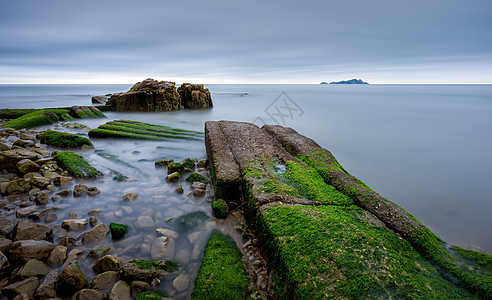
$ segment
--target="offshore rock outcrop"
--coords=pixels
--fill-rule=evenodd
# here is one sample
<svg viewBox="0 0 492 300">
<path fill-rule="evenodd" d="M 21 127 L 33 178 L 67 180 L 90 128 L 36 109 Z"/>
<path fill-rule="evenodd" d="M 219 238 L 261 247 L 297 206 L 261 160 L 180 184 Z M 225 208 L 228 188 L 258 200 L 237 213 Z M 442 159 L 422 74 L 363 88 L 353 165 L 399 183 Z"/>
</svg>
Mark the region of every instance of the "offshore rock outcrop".
<svg viewBox="0 0 492 300">
<path fill-rule="evenodd" d="M 206 146 L 216 197 L 226 200 L 229 206 L 241 206 L 268 258 L 276 288 L 280 293 L 279 298 L 317 299 L 336 298 L 370 299 L 379 298 L 459 298 L 492 297 L 492 255 L 463 249 L 448 245 L 410 214 L 389 200 L 379 195 L 364 183 L 348 173 L 328 150 L 322 148 L 314 141 L 287 127 L 266 125 L 261 128 L 249 123 L 219 121 L 205 123 Z"/>
<path fill-rule="evenodd" d="M 137 83 L 128 91 L 129 92 L 113 94 L 104 106 L 99 106 L 101 110 L 122 111 L 144 111 L 148 112 L 159 111 L 171 111 L 185 109 L 196 109 L 209 108 L 213 106 L 209 90 L 204 88 L 203 85 L 191 84 L 187 83 L 176 89 L 175 82 L 165 81 L 159 81 L 149 78 Z"/>
</svg>

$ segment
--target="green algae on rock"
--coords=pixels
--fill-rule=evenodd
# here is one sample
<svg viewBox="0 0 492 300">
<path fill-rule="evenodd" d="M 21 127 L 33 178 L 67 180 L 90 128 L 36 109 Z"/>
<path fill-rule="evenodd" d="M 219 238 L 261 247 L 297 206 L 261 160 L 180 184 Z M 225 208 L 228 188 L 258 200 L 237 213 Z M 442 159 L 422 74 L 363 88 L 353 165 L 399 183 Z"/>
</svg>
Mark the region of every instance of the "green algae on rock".
<svg viewBox="0 0 492 300">
<path fill-rule="evenodd" d="M 93 147 L 93 145 L 89 139 L 84 137 L 69 133 L 59 132 L 60 131 L 46 130 L 40 140 L 40 142 L 46 144 L 57 147 L 62 148 L 80 148 L 85 145 L 86 146 Z"/>
<path fill-rule="evenodd" d="M 117 223 L 111 223 L 110 226 L 111 235 L 112 239 L 117 240 L 122 239 L 128 231 L 128 229 L 126 225 Z"/>
<path fill-rule="evenodd" d="M 214 214 L 217 218 L 226 218 L 228 214 L 228 207 L 226 202 L 222 199 L 217 199 L 217 200 L 211 203 L 212 210 Z"/>
<path fill-rule="evenodd" d="M 307 298 L 311 299 L 334 298 L 448 298 L 471 299 L 492 297 L 491 271 L 492 255 L 463 250 L 447 245 L 414 217 L 400 207 L 379 195 L 361 181 L 351 175 L 340 165 L 329 151 L 322 148 L 313 141 L 286 127 L 265 125 L 261 129 L 249 123 L 221 121 L 205 123 L 206 148 L 216 195 L 224 187 L 217 183 L 226 178 L 232 182 L 241 181 L 235 188 L 243 196 L 245 216 L 255 231 L 260 244 L 264 246 L 273 271 L 272 278 L 279 298 Z"/>
<path fill-rule="evenodd" d="M 52 158 L 59 164 L 60 168 L 61 167 L 68 171 L 72 176 L 80 178 L 96 178 L 104 175 L 99 171 L 93 167 L 83 159 L 83 157 L 73 152 L 69 151 L 59 152 Z"/>
<path fill-rule="evenodd" d="M 151 290 L 150 291 L 146 291 L 138 294 L 135 300 L 162 300 L 167 299 L 164 295 L 159 292 Z"/>
<path fill-rule="evenodd" d="M 43 109 L 41 110 L 36 110 L 32 112 L 23 115 L 15 119 L 6 122 L 1 126 L 4 128 L 12 128 L 16 129 L 31 128 L 45 125 L 49 125 L 60 120 L 69 120 L 73 119 L 68 115 L 69 109 Z"/>
<path fill-rule="evenodd" d="M 143 260 L 138 260 L 134 259 L 130 261 L 130 263 L 144 270 L 151 269 L 153 268 L 157 270 L 162 270 L 170 272 L 173 272 L 179 269 L 179 265 L 176 263 L 172 261 L 160 260 L 153 261 Z"/>
<path fill-rule="evenodd" d="M 206 247 L 204 257 L 200 266 L 191 297 L 191 299 L 244 299 L 248 289 L 249 281 L 248 274 L 245 268 L 242 256 L 234 241 L 230 236 L 222 234 L 218 231 L 213 231 Z"/>
<path fill-rule="evenodd" d="M 115 120 L 99 126 L 98 128 L 89 131 L 89 137 L 106 138 L 124 138 L 139 139 L 162 140 L 182 139 L 195 140 L 203 140 L 203 133 L 195 131 L 175 128 L 167 126 L 150 124 L 136 121 L 124 120 Z"/>
<path fill-rule="evenodd" d="M 179 216 L 175 221 L 179 231 L 182 232 L 188 232 L 192 230 L 210 218 L 207 214 L 202 211 L 194 211 L 196 212 L 191 212 L 187 214 Z"/>
<path fill-rule="evenodd" d="M 206 178 L 201 175 L 201 174 L 194 172 L 187 176 L 187 178 L 185 180 L 188 182 L 192 183 L 193 182 L 201 182 L 206 181 Z"/>
</svg>

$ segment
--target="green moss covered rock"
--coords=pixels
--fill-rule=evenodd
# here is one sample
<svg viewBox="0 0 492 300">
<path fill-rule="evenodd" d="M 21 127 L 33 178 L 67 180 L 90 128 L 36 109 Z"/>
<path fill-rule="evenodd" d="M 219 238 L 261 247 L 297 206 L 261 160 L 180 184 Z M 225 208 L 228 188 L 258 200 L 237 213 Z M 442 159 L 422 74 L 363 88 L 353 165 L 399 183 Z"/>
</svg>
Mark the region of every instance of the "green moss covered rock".
<svg viewBox="0 0 492 300">
<path fill-rule="evenodd" d="M 201 174 L 194 172 L 187 176 L 186 181 L 191 183 L 194 182 L 201 182 L 206 181 L 206 178 L 201 175 Z"/>
<path fill-rule="evenodd" d="M 93 167 L 83 159 L 83 157 L 75 153 L 70 151 L 60 152 L 56 154 L 53 158 L 58 164 L 61 167 L 68 171 L 72 176 L 82 178 L 96 178 L 104 175 L 99 171 Z"/>
<path fill-rule="evenodd" d="M 204 256 L 195 283 L 191 299 L 244 299 L 248 289 L 249 281 L 248 275 L 245 269 L 241 254 L 234 241 L 231 237 L 223 234 L 218 231 L 214 231 L 211 236 L 207 244 Z"/>
<path fill-rule="evenodd" d="M 150 290 L 152 291 L 146 291 L 139 294 L 137 296 L 135 299 L 136 300 L 163 300 L 167 298 L 162 294 L 156 291 Z"/>
<path fill-rule="evenodd" d="M 228 207 L 225 201 L 221 199 L 217 199 L 217 200 L 211 203 L 212 210 L 214 214 L 217 218 L 226 218 L 228 214 Z"/>
<path fill-rule="evenodd" d="M 85 145 L 86 146 L 94 147 L 89 139 L 84 137 L 69 133 L 60 132 L 51 130 L 46 130 L 42 136 L 40 142 L 46 144 L 57 147 L 62 148 L 80 148 Z"/>
<path fill-rule="evenodd" d="M 209 219 L 209 215 L 208 217 L 207 214 L 202 211 L 196 211 L 181 216 L 179 217 L 175 220 L 176 226 L 177 226 L 179 231 L 184 232 L 188 232 L 192 230 Z"/>
<path fill-rule="evenodd" d="M 36 110 L 32 112 L 23 115 L 17 118 L 4 123 L 1 127 L 8 128 L 20 129 L 25 128 L 31 128 L 45 125 L 49 125 L 60 120 L 62 116 L 68 115 L 68 109 L 43 109 L 41 110 Z"/>
<path fill-rule="evenodd" d="M 122 239 L 128 231 L 128 229 L 126 225 L 117 223 L 111 223 L 110 226 L 110 228 L 112 239 L 117 240 Z"/>
</svg>

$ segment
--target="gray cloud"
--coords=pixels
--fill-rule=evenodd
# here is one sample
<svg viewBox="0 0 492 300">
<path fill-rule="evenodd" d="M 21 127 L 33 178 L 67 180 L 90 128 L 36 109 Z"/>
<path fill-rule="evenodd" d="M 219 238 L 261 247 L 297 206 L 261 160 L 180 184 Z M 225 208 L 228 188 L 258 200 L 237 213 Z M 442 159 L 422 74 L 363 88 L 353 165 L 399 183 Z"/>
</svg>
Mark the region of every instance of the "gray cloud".
<svg viewBox="0 0 492 300">
<path fill-rule="evenodd" d="M 470 80 L 492 81 L 492 36 L 488 32 L 492 26 L 492 2 L 485 0 L 459 1 L 381 1 L 313 1 L 303 2 L 287 1 L 249 2 L 225 1 L 169 1 L 155 0 L 133 1 L 87 1 L 79 2 L 52 0 L 39 1 L 0 1 L 0 68 L 10 72 L 0 72 L 0 82 L 11 82 L 45 72 L 54 80 L 58 77 L 67 80 L 66 74 L 72 74 L 74 80 L 90 79 L 89 74 L 132 78 L 141 74 L 152 74 L 173 77 L 164 79 L 199 77 L 214 81 L 254 82 L 256 77 L 263 82 L 303 82 L 335 79 L 346 74 L 366 75 L 365 80 L 390 83 L 396 72 L 403 82 L 416 80 L 430 74 L 444 74 L 448 81 L 463 82 Z"/>
</svg>

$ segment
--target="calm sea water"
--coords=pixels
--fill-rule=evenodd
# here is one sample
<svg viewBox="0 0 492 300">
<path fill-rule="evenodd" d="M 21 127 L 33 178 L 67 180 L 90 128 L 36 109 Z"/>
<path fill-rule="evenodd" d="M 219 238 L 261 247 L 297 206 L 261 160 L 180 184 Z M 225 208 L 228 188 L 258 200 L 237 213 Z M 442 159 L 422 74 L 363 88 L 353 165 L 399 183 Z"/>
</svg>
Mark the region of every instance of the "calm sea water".
<svg viewBox="0 0 492 300">
<path fill-rule="evenodd" d="M 323 147 L 333 152 L 342 165 L 352 174 L 364 181 L 379 193 L 406 209 L 447 242 L 468 248 L 477 247 L 492 254 L 492 197 L 489 189 L 492 173 L 492 85 L 207 85 L 212 93 L 214 108 L 209 110 L 150 113 L 106 113 L 109 119 L 125 118 L 201 131 L 206 120 L 229 120 L 286 125 L 315 140 Z M 90 96 L 125 91 L 132 85 L 0 85 L 0 108 L 31 108 L 90 105 Z M 174 154 L 177 159 L 187 156 L 201 158 L 206 156 L 203 144 L 178 143 L 169 145 L 168 152 L 162 153 L 150 144 L 116 142 L 96 142 L 96 148 L 119 154 L 123 160 L 139 165 L 143 161 Z M 87 126 L 95 127 L 108 120 L 83 120 Z M 137 155 L 124 149 L 141 147 L 140 153 L 147 151 L 148 155 Z M 104 164 L 100 156 L 94 155 L 93 162 Z M 150 161 L 143 171 L 153 167 Z"/>
</svg>

